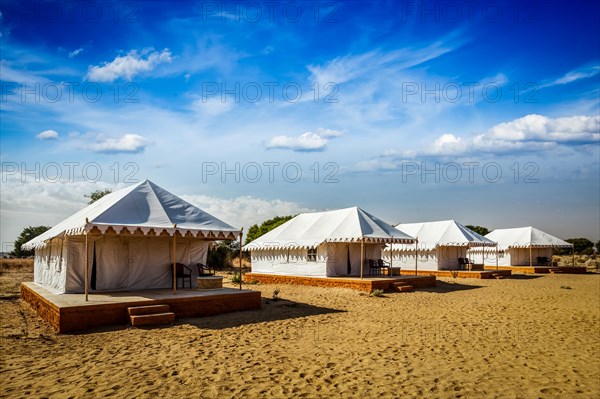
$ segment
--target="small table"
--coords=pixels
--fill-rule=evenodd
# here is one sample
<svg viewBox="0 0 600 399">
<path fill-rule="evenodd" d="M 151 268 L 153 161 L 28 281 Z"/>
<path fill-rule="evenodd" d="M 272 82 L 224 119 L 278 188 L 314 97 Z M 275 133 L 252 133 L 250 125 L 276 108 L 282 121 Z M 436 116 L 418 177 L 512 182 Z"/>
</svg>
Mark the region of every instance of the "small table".
<svg viewBox="0 0 600 399">
<path fill-rule="evenodd" d="M 198 276 L 197 279 L 197 290 L 210 289 L 218 289 L 223 288 L 223 276 Z"/>
</svg>

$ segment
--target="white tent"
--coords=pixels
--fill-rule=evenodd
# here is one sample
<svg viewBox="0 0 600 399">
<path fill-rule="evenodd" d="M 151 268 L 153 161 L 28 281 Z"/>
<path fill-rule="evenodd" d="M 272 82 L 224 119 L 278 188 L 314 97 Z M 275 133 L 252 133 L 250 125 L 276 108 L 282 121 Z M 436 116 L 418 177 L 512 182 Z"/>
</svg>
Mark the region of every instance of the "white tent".
<svg viewBox="0 0 600 399">
<path fill-rule="evenodd" d="M 415 239 L 357 207 L 331 211 L 301 214 L 246 245 L 243 249 L 251 251 L 252 273 L 298 276 L 329 277 L 336 276 L 362 275 L 368 272 L 364 259 L 380 259 L 382 247 L 389 243 L 407 244 L 414 243 Z"/>
<path fill-rule="evenodd" d="M 419 269 L 430 270 L 457 269 L 458 265 L 458 258 L 467 258 L 467 249 L 474 247 L 496 247 L 496 242 L 484 237 L 453 220 L 429 222 L 397 224 L 396 228 L 418 239 L 418 252 L 413 246 L 399 245 L 387 246 L 384 252 L 384 258 L 401 267 L 414 267 L 417 260 Z"/>
<path fill-rule="evenodd" d="M 502 229 L 495 229 L 485 237 L 498 243 L 498 265 L 503 266 L 539 266 L 538 257 L 543 258 L 552 259 L 553 247 L 573 248 L 571 244 L 531 226 L 529 227 Z M 485 251 L 486 261 L 490 261 L 493 256 L 495 261 L 495 255 L 489 251 Z M 480 254 L 481 250 L 475 250 L 474 253 Z"/>
<path fill-rule="evenodd" d="M 87 292 L 89 286 L 98 291 L 133 290 L 167 288 L 173 285 L 170 266 L 173 261 L 186 264 L 205 263 L 209 242 L 218 239 L 237 239 L 240 231 L 147 180 L 107 195 L 61 222 L 43 234 L 25 244 L 24 249 L 35 249 L 34 281 L 57 293 L 74 293 Z M 193 273 L 197 273 L 197 268 L 192 268 Z"/>
</svg>

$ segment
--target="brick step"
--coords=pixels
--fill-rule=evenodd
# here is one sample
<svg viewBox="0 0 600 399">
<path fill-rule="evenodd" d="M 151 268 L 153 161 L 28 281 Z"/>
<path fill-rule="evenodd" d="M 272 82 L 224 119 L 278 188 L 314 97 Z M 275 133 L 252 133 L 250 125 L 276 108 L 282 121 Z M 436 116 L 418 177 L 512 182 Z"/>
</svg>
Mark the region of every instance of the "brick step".
<svg viewBox="0 0 600 399">
<path fill-rule="evenodd" d="M 400 292 L 408 292 L 413 291 L 413 286 L 408 283 L 404 282 L 396 282 L 392 284 L 392 287 L 395 291 Z"/>
<path fill-rule="evenodd" d="M 550 273 L 554 274 L 555 273 L 563 273 L 563 270 L 562 270 L 558 268 L 551 268 L 549 269 Z"/>
<path fill-rule="evenodd" d="M 127 308 L 129 315 L 146 315 L 151 314 L 166 313 L 170 311 L 169 305 L 163 304 L 157 305 L 140 306 L 130 307 Z"/>
<path fill-rule="evenodd" d="M 172 323 L 175 319 L 175 313 L 171 312 L 162 313 L 139 315 L 130 315 L 131 326 L 137 326 L 160 325 Z"/>
</svg>

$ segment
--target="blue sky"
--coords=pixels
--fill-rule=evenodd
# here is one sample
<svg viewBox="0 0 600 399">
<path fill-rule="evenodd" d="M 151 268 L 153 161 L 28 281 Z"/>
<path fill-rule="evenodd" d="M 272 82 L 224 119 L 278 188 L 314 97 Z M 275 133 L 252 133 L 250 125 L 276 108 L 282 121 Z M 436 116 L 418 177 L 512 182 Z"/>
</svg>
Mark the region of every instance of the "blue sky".
<svg viewBox="0 0 600 399">
<path fill-rule="evenodd" d="M 85 205 L 84 195 L 95 189 L 115 188 L 148 178 L 235 226 L 246 226 L 276 215 L 357 205 L 391 223 L 450 219 L 497 228 L 533 225 L 563 238 L 583 236 L 598 240 L 600 226 L 600 6 L 594 2 L 433 2 L 411 1 L 371 2 L 223 2 L 219 1 L 3 2 L 0 8 L 1 159 L 2 163 L 1 228 L 3 250 L 26 225 L 54 224 Z"/>
</svg>

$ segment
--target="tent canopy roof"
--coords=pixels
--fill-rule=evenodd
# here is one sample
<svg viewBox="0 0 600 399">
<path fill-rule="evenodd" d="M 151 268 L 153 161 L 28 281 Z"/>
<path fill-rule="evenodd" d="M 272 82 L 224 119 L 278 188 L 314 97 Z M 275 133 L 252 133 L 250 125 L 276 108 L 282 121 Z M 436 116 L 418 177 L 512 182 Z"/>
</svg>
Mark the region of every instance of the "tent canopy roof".
<svg viewBox="0 0 600 399">
<path fill-rule="evenodd" d="M 323 243 L 348 242 L 360 242 L 364 239 L 365 243 L 415 243 L 414 238 L 400 231 L 358 207 L 353 207 L 338 210 L 300 214 L 243 247 L 247 250 L 270 249 L 314 248 Z"/>
<path fill-rule="evenodd" d="M 139 183 L 129 186 L 109 194 L 91 204 L 59 223 L 43 234 L 24 244 L 24 248 L 38 248 L 44 246 L 48 240 L 66 235 L 80 235 L 91 230 L 96 226 L 103 234 L 109 227 L 119 233 L 125 227 L 131 234 L 139 228 L 146 235 L 151 229 L 157 234 L 166 231 L 170 236 L 177 232 L 182 235 L 191 234 L 196 237 L 234 239 L 239 235 L 240 230 L 233 227 L 185 201 L 148 180 Z"/>
<path fill-rule="evenodd" d="M 486 238 L 498 242 L 499 249 L 504 250 L 510 248 L 548 247 L 571 247 L 571 244 L 551 235 L 536 228 L 529 226 L 529 227 L 502 229 L 497 229 L 486 235 Z"/>
<path fill-rule="evenodd" d="M 417 238 L 419 242 L 419 248 L 428 250 L 433 249 L 439 246 L 466 246 L 470 247 L 485 246 L 495 246 L 497 243 L 471 230 L 459 223 L 453 220 L 415 223 L 401 223 L 394 227 Z"/>
</svg>

